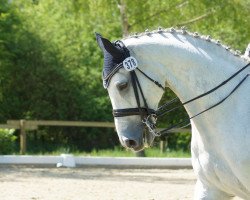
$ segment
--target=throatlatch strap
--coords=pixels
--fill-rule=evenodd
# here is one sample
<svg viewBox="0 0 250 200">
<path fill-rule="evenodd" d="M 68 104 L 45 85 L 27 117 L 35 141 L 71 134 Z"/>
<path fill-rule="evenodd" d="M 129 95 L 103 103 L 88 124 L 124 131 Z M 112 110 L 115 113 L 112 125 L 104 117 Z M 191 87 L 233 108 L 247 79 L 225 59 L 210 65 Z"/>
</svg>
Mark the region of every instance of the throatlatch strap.
<svg viewBox="0 0 250 200">
<path fill-rule="evenodd" d="M 157 81 L 153 79 L 146 74 L 141 70 L 138 68 L 137 68 L 139 72 L 140 72 L 147 78 L 154 83 L 159 87 L 165 91 L 165 88 Z"/>
</svg>

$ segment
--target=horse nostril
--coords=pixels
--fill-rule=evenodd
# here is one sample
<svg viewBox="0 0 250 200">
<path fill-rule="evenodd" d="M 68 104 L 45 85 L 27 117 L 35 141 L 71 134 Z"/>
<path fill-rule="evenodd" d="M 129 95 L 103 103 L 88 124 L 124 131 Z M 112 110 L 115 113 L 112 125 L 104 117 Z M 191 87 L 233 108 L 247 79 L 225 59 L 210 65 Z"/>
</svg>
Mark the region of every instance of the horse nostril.
<svg viewBox="0 0 250 200">
<path fill-rule="evenodd" d="M 137 142 L 135 140 L 128 139 L 124 141 L 126 142 L 125 143 L 128 148 L 132 148 L 137 146 Z"/>
</svg>

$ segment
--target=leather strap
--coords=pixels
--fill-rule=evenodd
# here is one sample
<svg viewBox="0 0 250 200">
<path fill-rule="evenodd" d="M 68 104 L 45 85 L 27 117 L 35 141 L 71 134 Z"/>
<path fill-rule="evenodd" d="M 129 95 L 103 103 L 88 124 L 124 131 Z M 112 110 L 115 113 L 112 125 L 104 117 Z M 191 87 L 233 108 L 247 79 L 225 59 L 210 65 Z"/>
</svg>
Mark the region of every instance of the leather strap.
<svg viewBox="0 0 250 200">
<path fill-rule="evenodd" d="M 139 115 L 143 114 L 145 117 L 148 113 L 149 111 L 149 114 L 155 114 L 155 111 L 152 109 L 141 108 L 139 111 L 139 108 L 127 108 L 125 109 L 114 109 L 113 112 L 113 116 L 116 117 L 123 117 L 128 116 Z M 141 113 L 140 111 L 141 109 Z"/>
</svg>

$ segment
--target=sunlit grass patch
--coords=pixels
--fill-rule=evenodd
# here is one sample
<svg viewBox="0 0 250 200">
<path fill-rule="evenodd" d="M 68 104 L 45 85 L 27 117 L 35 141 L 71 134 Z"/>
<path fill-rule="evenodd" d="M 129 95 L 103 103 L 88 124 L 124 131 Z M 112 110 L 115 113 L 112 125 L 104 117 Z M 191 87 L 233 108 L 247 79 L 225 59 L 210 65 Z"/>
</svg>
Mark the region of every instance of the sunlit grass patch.
<svg viewBox="0 0 250 200">
<path fill-rule="evenodd" d="M 48 152 L 38 153 L 37 154 L 49 155 L 53 155 L 68 154 L 72 154 L 76 156 L 84 156 L 103 157 L 135 157 L 136 155 L 134 151 L 124 149 L 124 148 L 117 147 L 114 149 L 107 149 L 99 150 L 93 149 L 93 150 L 89 152 L 83 151 L 71 151 L 70 149 L 66 148 L 60 148 L 57 150 L 52 152 Z M 165 152 L 161 152 L 160 149 L 155 147 L 156 148 L 151 148 L 145 149 L 145 156 L 148 157 L 189 157 L 191 156 L 190 152 L 188 152 L 180 150 L 172 150 L 166 149 L 166 151 Z"/>
</svg>

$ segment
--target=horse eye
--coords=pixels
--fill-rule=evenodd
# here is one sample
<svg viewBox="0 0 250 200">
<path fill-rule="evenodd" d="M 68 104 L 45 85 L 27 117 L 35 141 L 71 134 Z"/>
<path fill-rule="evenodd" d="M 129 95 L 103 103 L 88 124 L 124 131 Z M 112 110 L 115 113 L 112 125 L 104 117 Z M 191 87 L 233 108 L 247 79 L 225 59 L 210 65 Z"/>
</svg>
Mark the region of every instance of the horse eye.
<svg viewBox="0 0 250 200">
<path fill-rule="evenodd" d="M 121 83 L 117 83 L 116 86 L 118 89 L 119 91 L 120 89 L 120 91 L 125 89 L 126 87 L 127 89 L 128 83 L 129 82 L 119 82 Z"/>
</svg>

